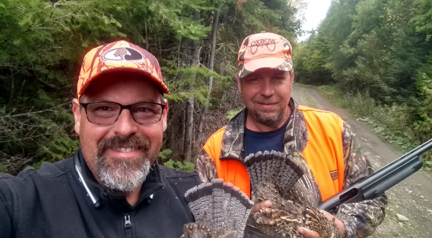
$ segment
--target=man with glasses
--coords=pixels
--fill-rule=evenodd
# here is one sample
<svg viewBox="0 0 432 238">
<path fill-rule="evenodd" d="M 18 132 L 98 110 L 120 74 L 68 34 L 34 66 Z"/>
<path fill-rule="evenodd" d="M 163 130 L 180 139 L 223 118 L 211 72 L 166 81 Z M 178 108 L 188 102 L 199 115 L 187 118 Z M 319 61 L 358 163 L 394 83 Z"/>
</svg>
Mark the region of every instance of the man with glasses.
<svg viewBox="0 0 432 238">
<path fill-rule="evenodd" d="M 125 41 L 118 41 L 89 50 L 84 58 L 77 86 L 77 97 L 72 102 L 72 108 L 75 121 L 75 132 L 79 135 L 80 149 L 70 158 L 53 164 L 45 163 L 38 172 L 29 167 L 16 176 L 0 175 L 0 237 L 174 237 L 180 237 L 183 225 L 194 220 L 184 198 L 185 191 L 200 183 L 197 175 L 168 169 L 157 164 L 156 160 L 162 145 L 163 134 L 167 126 L 168 103 L 162 95 L 170 93 L 163 81 L 158 62 L 153 55 L 137 46 Z"/>
<path fill-rule="evenodd" d="M 301 194 L 303 197 L 297 199 L 317 208 L 322 202 L 373 172 L 368 161 L 354 147 L 353 134 L 349 126 L 336 114 L 298 105 L 291 97 L 294 80 L 291 44 L 283 37 L 277 34 L 264 32 L 251 35 L 244 39 L 238 54 L 238 87 L 246 108 L 233 117 L 226 126 L 213 134 L 206 143 L 197 161 L 196 168 L 202 181 L 206 182 L 216 178 L 222 178 L 238 187 L 247 194 L 251 196 L 251 181 L 244 163 L 245 156 L 267 151 L 278 151 L 290 156 L 297 156 L 294 161 L 298 161 L 300 168 L 306 168 L 303 175 L 298 181 L 298 191 L 289 191 L 293 194 Z M 387 197 L 383 194 L 375 199 L 352 204 L 342 204 L 334 214 L 324 213 L 328 218 L 334 221 L 341 233 L 348 237 L 362 237 L 370 235 L 383 220 Z M 320 237 L 316 231 L 300 228 L 299 232 L 305 237 Z M 253 207 L 255 212 L 263 208 L 271 206 L 271 202 L 265 201 Z"/>
</svg>

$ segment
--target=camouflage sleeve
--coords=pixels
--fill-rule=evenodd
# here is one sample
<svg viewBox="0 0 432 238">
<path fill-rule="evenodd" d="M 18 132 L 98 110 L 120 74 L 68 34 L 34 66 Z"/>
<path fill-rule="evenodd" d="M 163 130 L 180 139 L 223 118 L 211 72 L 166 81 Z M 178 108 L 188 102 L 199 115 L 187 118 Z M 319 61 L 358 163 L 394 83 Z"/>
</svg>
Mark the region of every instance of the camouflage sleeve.
<svg viewBox="0 0 432 238">
<path fill-rule="evenodd" d="M 200 155 L 198 156 L 195 167 L 196 172 L 198 173 L 200 178 L 202 182 L 211 182 L 212 179 L 217 178 L 217 175 L 216 166 L 214 162 L 210 156 L 209 156 L 205 150 L 202 150 Z"/>
<path fill-rule="evenodd" d="M 385 214 L 385 209 L 387 202 L 387 196 L 383 194 L 374 199 L 366 200 L 358 203 L 344 204 L 340 205 L 335 216 L 344 223 L 346 231 L 346 238 L 359 237 L 366 237 L 372 234 L 380 223 L 384 220 Z M 343 133 L 342 137 L 344 150 L 344 162 L 345 166 L 344 177 L 344 183 L 343 187 L 345 188 L 358 181 L 369 174 L 373 173 L 373 170 L 369 162 L 361 153 L 359 149 L 355 145 L 354 140 L 354 136 L 348 124 L 344 123 Z"/>
</svg>

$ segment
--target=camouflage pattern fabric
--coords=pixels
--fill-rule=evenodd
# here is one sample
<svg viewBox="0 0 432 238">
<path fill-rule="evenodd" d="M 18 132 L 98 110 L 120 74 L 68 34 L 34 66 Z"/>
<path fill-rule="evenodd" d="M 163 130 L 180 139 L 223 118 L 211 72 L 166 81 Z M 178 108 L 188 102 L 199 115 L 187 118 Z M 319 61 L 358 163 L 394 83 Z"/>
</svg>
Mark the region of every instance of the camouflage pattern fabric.
<svg viewBox="0 0 432 238">
<path fill-rule="evenodd" d="M 249 74 L 262 67 L 277 69 L 283 71 L 292 71 L 293 67 L 292 56 L 292 47 L 288 40 L 281 36 L 270 32 L 266 33 L 263 32 L 251 35 L 244 39 L 240 47 L 238 54 L 238 74 L 237 72 L 238 79 L 244 78 Z"/>
<path fill-rule="evenodd" d="M 339 207 L 334 215 L 345 224 L 346 233 L 346 237 L 350 238 L 355 237 L 366 237 L 373 233 L 378 225 L 384 220 L 387 201 L 387 196 L 383 194 L 374 199 L 352 204 L 344 204 Z M 343 189 L 374 172 L 369 162 L 360 152 L 359 148 L 355 147 L 354 139 L 354 135 L 349 125 L 344 122 L 342 136 L 345 168 Z M 243 110 L 229 121 L 225 130 L 222 141 L 220 159 L 226 159 L 226 158 L 242 160 L 240 156 L 243 150 L 244 138 L 244 128 L 247 111 Z M 308 133 L 304 116 L 292 98 L 289 104 L 292 112 L 286 130 L 284 137 L 284 153 L 292 153 L 292 151 L 296 151 L 300 153 L 305 149 L 308 141 Z M 202 182 L 208 182 L 217 177 L 217 173 L 215 164 L 210 156 L 203 150 L 197 159 L 196 170 L 199 174 Z M 318 185 L 309 168 L 301 180 L 301 187 L 307 187 L 314 197 L 310 200 L 321 201 L 321 196 Z M 307 165 L 306 160 L 300 156 L 296 156 L 297 163 Z"/>
</svg>

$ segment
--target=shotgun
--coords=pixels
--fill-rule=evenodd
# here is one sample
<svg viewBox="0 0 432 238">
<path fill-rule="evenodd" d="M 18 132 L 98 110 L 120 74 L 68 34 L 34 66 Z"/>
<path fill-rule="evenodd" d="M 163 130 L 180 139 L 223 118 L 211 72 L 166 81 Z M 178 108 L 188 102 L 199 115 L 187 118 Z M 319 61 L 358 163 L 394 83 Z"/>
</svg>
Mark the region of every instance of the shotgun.
<svg viewBox="0 0 432 238">
<path fill-rule="evenodd" d="M 374 173 L 373 173 L 335 195 L 319 205 L 319 209 L 331 212 L 341 204 L 346 203 L 353 203 L 375 198 L 385 191 L 411 175 L 417 171 L 422 167 L 423 162 L 419 156 L 432 148 L 432 139 L 429 140 L 416 148 L 390 163 Z M 249 219 L 245 231 L 245 238 L 270 238 L 270 236 L 265 235 L 258 230 Z"/>
<path fill-rule="evenodd" d="M 374 173 L 373 173 L 328 199 L 319 206 L 319 209 L 331 212 L 334 209 L 341 204 L 346 203 L 354 203 L 375 198 L 388 189 L 400 182 L 414 173 L 422 167 L 423 163 L 420 156 L 427 151 L 432 148 L 432 139 L 429 140 L 416 148 L 390 163 Z"/>
</svg>

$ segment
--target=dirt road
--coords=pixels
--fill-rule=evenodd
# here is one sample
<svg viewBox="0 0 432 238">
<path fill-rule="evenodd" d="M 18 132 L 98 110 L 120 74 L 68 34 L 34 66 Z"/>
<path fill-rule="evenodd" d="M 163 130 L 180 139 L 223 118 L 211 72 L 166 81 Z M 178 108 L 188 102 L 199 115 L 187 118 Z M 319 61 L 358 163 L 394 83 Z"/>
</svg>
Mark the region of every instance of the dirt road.
<svg viewBox="0 0 432 238">
<path fill-rule="evenodd" d="M 430 175 L 423 171 L 419 171 L 407 179 L 392 188 L 386 192 L 389 201 L 384 222 L 380 225 L 375 233 L 372 237 L 399 237 L 428 238 L 432 238 L 432 179 Z M 295 100 L 301 105 L 313 107 L 324 110 L 332 111 L 336 113 L 351 126 L 356 136 L 357 141 L 362 147 L 363 152 L 371 162 L 375 170 L 376 170 L 389 163 L 402 155 L 401 151 L 386 142 L 380 138 L 370 129 L 367 124 L 358 121 L 346 112 L 335 107 L 321 96 L 318 92 L 312 89 L 295 85 L 292 95 Z M 400 215 L 404 217 L 397 217 Z"/>
</svg>

